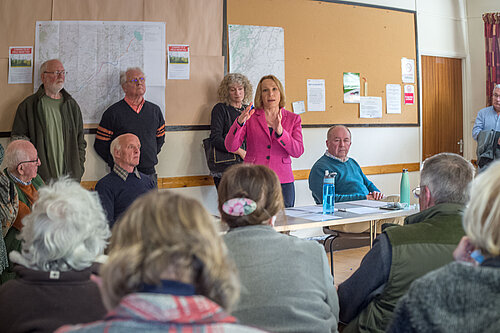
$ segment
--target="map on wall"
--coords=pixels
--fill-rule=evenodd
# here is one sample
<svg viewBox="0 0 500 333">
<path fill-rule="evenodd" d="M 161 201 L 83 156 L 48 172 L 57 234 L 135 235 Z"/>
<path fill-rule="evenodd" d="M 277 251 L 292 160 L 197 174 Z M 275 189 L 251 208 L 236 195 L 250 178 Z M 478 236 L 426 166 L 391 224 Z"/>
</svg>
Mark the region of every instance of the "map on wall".
<svg viewBox="0 0 500 333">
<path fill-rule="evenodd" d="M 84 123 L 89 124 L 99 124 L 103 112 L 111 105 L 123 98 L 124 94 L 119 82 L 120 72 L 130 67 L 138 67 L 142 68 L 146 77 L 146 99 L 160 106 L 161 110 L 165 113 L 165 23 L 159 22 L 75 21 L 38 21 L 36 25 L 34 91 L 38 90 L 41 83 L 39 70 L 41 64 L 47 60 L 56 58 L 61 60 L 67 72 L 65 83 L 65 88 L 78 103 L 81 109 Z"/>
<path fill-rule="evenodd" d="M 260 78 L 269 74 L 274 74 L 285 86 L 285 62 L 284 33 L 284 29 L 280 27 L 252 26 L 246 25 L 229 25 L 228 31 L 229 41 L 229 70 L 233 73 L 240 73 L 246 75 L 252 84 L 254 89 L 254 93 Z"/>
</svg>

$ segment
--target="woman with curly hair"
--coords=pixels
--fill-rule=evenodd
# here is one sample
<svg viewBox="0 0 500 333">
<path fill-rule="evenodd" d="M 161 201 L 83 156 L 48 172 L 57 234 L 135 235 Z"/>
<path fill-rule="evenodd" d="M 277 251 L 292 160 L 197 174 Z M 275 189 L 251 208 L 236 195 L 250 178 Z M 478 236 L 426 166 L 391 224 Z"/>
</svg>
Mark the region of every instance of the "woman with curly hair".
<svg viewBox="0 0 500 333">
<path fill-rule="evenodd" d="M 225 76 L 221 82 L 218 89 L 218 101 L 220 102 L 213 107 L 211 115 L 211 128 L 210 139 L 212 144 L 216 149 L 215 154 L 229 154 L 224 144 L 224 141 L 229 129 L 235 120 L 241 113 L 251 102 L 253 92 L 251 83 L 246 76 L 238 73 L 230 73 Z M 224 163 L 225 168 L 235 164 L 241 163 L 245 157 L 245 143 L 243 142 L 229 159 L 230 161 Z M 211 174 L 214 180 L 216 187 L 219 185 L 223 172 L 213 171 L 211 169 Z"/>
<path fill-rule="evenodd" d="M 115 225 L 111 242 L 109 257 L 101 270 L 103 302 L 110 311 L 103 320 L 88 324 L 60 328 L 57 332 L 201 332 L 260 332 L 237 324 L 236 319 L 224 312 L 231 309 L 239 294 L 239 284 L 234 266 L 228 260 L 226 256 L 227 251 L 210 216 L 199 202 L 168 192 L 152 192 L 137 199 Z"/>
</svg>

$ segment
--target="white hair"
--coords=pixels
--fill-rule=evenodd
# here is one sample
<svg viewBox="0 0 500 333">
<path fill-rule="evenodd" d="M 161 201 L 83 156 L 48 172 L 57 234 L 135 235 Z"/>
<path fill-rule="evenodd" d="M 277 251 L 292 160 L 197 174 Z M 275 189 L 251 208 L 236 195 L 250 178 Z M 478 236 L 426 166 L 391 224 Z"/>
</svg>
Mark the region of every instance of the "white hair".
<svg viewBox="0 0 500 333">
<path fill-rule="evenodd" d="M 23 146 L 23 142 L 31 142 L 24 138 L 16 138 L 9 143 L 5 151 L 4 160 L 5 158 L 5 165 L 10 172 L 14 172 L 21 161 L 25 161 L 29 158 L 27 153 L 25 149 L 24 149 L 26 145 L 20 148 L 19 145 Z"/>
<path fill-rule="evenodd" d="M 127 81 L 126 74 L 130 71 L 134 70 L 136 71 L 140 71 L 143 75 L 144 79 L 145 77 L 145 75 L 143 69 L 139 67 L 130 67 L 125 71 L 121 71 L 120 74 L 120 85 L 123 86 L 126 82 Z"/>
<path fill-rule="evenodd" d="M 45 271 L 56 270 L 60 271 L 81 270 L 91 266 L 98 255 L 102 254 L 107 244 L 107 240 L 111 235 L 104 212 L 96 192 L 91 192 L 84 189 L 76 182 L 66 177 L 39 189 L 39 197 L 32 208 L 32 212 L 22 220 L 24 225 L 19 237 L 23 241 L 21 253 L 14 251 L 10 254 L 11 260 L 35 270 Z"/>
</svg>

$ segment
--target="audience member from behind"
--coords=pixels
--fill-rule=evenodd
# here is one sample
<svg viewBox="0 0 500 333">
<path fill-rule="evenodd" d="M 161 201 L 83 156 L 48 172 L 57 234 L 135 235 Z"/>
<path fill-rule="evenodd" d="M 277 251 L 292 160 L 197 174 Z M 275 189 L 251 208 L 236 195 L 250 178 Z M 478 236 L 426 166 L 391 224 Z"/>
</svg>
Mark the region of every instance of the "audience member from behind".
<svg viewBox="0 0 500 333">
<path fill-rule="evenodd" d="M 500 266 L 500 195 L 500 162 L 496 162 L 474 180 L 471 187 L 470 200 L 464 214 L 463 225 L 466 235 L 462 239 L 454 254 L 455 261 L 416 280 L 412 284 L 407 294 L 401 298 L 396 308 L 394 320 L 388 332 L 496 332 L 500 331 Z"/>
<path fill-rule="evenodd" d="M 17 215 L 19 204 L 17 191 L 13 183 L 12 183 L 4 172 L 0 171 L 0 220 L 2 228 L 2 236 L 0 239 L 0 275 L 8 266 L 8 254 L 5 245 L 4 238 L 8 230 L 15 220 Z M 4 153 L 4 147 L 0 143 L 0 165 L 3 161 Z"/>
<path fill-rule="evenodd" d="M 215 148 L 215 154 L 224 153 L 228 153 L 224 141 L 229 129 L 236 119 L 247 106 L 251 103 L 252 93 L 252 86 L 247 77 L 238 73 L 230 73 L 225 76 L 221 82 L 218 89 L 218 97 L 219 103 L 214 106 L 211 114 L 210 139 L 212 144 Z M 245 157 L 246 153 L 244 142 L 235 152 L 233 161 L 224 163 L 228 167 L 231 165 L 241 163 Z M 218 187 L 222 176 L 222 172 L 215 172 L 211 170 L 211 175 L 214 180 L 215 186 Z"/>
<path fill-rule="evenodd" d="M 112 141 L 110 148 L 114 161 L 114 165 L 112 171 L 107 175 L 98 181 L 95 188 L 99 195 L 103 207 L 106 212 L 108 221 L 111 227 L 122 213 L 128 208 L 137 197 L 155 188 L 155 183 L 151 178 L 137 170 L 137 165 L 139 164 L 141 143 L 136 135 L 128 133 L 119 136 Z"/>
<path fill-rule="evenodd" d="M 242 287 L 240 300 L 233 314 L 244 324 L 255 326 L 274 332 L 337 332 L 339 307 L 337 295 L 329 269 L 324 249 L 317 242 L 304 240 L 278 233 L 272 227 L 278 213 L 283 210 L 282 194 L 278 177 L 271 169 L 260 165 L 241 164 L 230 168 L 226 171 L 219 186 L 219 209 L 222 219 L 230 228 L 224 239 L 231 255 L 234 259 L 239 271 Z"/>
<path fill-rule="evenodd" d="M 4 172 L 8 177 L 10 182 L 16 189 L 18 196 L 19 207 L 15 220 L 2 222 L 2 230 L 6 247 L 8 254 L 12 251 L 21 251 L 21 240 L 17 238 L 23 227 L 22 219 L 30 213 L 33 203 L 37 200 L 39 188 L 45 184 L 37 172 L 40 165 L 40 160 L 38 157 L 37 151 L 31 142 L 27 140 L 13 140 L 7 147 L 5 155 L 5 160 L 6 168 Z M 14 278 L 15 274 L 12 270 L 12 265 L 9 263 L 9 267 L 2 273 L 1 278 L 2 283 Z"/>
<path fill-rule="evenodd" d="M 335 180 L 335 202 L 361 200 L 367 199 L 374 200 L 379 200 L 383 198 L 383 194 L 379 190 L 365 175 L 356 161 L 352 158 L 348 157 L 349 150 L 352 142 L 350 130 L 346 127 L 342 125 L 335 125 L 328 130 L 326 143 L 327 149 L 324 155 L 318 160 L 314 164 L 309 175 L 309 187 L 312 192 L 313 198 L 317 204 L 323 203 L 323 182 L 326 170 L 337 173 Z"/>
<path fill-rule="evenodd" d="M 17 264 L 14 269 L 18 277 L 6 283 L 0 289 L 0 321 L 3 332 L 52 332 L 62 325 L 93 321 L 104 317 L 105 311 L 97 285 L 90 280 L 91 266 L 98 255 L 102 254 L 107 243 L 110 233 L 103 211 L 96 193 L 85 190 L 77 183 L 68 179 L 62 179 L 40 189 L 38 201 L 34 205 L 31 214 L 23 218 L 24 227 L 19 235 L 22 242 L 22 251 L 9 253 L 11 261 Z"/>
<path fill-rule="evenodd" d="M 224 312 L 231 309 L 238 297 L 239 285 L 234 267 L 226 257 L 227 250 L 212 219 L 199 202 L 168 192 L 151 192 L 135 201 L 117 223 L 113 231 L 109 257 L 101 271 L 103 300 L 108 309 L 112 310 L 103 320 L 88 324 L 61 328 L 57 332 L 79 331 L 84 332 L 172 332 L 257 332 L 258 330 L 244 327 L 236 324 L 236 319 Z"/>
<path fill-rule="evenodd" d="M 452 254 L 464 233 L 462 226 L 462 216 L 467 200 L 467 189 L 474 176 L 474 167 L 460 155 L 449 153 L 440 153 L 425 160 L 421 172 L 419 201 L 420 205 L 420 212 L 405 218 L 405 225 L 387 228 L 376 240 L 373 247 L 363 259 L 359 268 L 352 276 L 338 287 L 341 321 L 349 324 L 342 332 L 383 332 L 392 319 L 395 306 L 400 297 L 404 295 L 414 280 L 433 270 L 443 266 L 453 260 Z"/>
<path fill-rule="evenodd" d="M 254 100 L 256 109 L 251 109 L 251 105 L 245 109 L 232 125 L 225 140 L 225 145 L 228 151 L 233 152 L 237 151 L 245 139 L 247 144 L 247 151 L 244 162 L 251 164 L 264 165 L 272 169 L 278 175 L 281 185 L 285 207 L 294 207 L 295 195 L 294 177 L 291 165 L 291 157 L 299 158 L 303 153 L 304 149 L 300 116 L 284 109 L 285 103 L 285 95 L 283 87 L 279 79 L 272 75 L 268 75 L 261 78 L 257 87 Z"/>
</svg>

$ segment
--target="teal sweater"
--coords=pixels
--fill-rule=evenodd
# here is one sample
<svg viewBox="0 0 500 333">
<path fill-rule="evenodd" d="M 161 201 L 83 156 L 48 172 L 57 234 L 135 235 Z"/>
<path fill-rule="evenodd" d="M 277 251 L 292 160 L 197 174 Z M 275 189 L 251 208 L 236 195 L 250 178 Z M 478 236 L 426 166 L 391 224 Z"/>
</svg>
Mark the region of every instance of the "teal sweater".
<svg viewBox="0 0 500 333">
<path fill-rule="evenodd" d="M 374 191 L 379 191 L 377 187 L 364 175 L 359 165 L 353 158 L 349 158 L 346 162 L 342 162 L 329 156 L 323 155 L 313 166 L 309 175 L 309 187 L 312 192 L 312 196 L 317 204 L 323 203 L 323 182 L 325 170 L 336 172 L 335 183 L 335 202 L 361 200 L 366 199 L 367 194 Z"/>
</svg>

